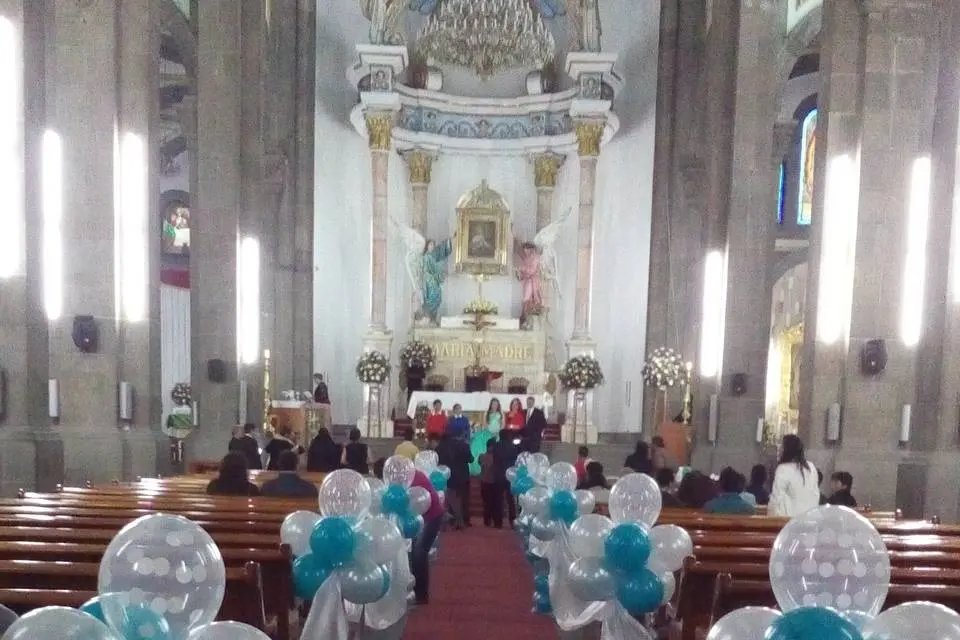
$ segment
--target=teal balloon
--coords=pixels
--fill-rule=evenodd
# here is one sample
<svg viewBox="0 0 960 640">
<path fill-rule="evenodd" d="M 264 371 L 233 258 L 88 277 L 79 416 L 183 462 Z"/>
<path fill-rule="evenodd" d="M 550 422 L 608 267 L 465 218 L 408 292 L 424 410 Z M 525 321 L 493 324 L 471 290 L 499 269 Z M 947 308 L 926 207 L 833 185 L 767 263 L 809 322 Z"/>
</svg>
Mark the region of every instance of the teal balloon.
<svg viewBox="0 0 960 640">
<path fill-rule="evenodd" d="M 648 533 L 641 525 L 635 522 L 623 522 L 614 527 L 608 535 L 604 543 L 604 549 L 607 566 L 617 571 L 629 573 L 637 571 L 645 567 L 651 552 L 651 545 Z"/>
<path fill-rule="evenodd" d="M 535 576 L 534 581 L 535 591 L 538 593 L 545 593 L 549 594 L 549 578 L 548 574 L 540 573 Z"/>
<path fill-rule="evenodd" d="M 312 600 L 323 583 L 331 574 L 333 568 L 311 553 L 300 557 L 294 560 L 293 566 L 294 589 L 297 596 L 305 600 Z"/>
<path fill-rule="evenodd" d="M 536 563 L 539 559 L 539 556 L 538 556 L 533 553 L 528 551 L 525 555 L 526 560 L 532 565 Z"/>
<path fill-rule="evenodd" d="M 407 490 L 403 487 L 399 485 L 389 485 L 381 498 L 381 512 L 388 515 L 401 515 L 409 512 L 409 496 Z"/>
<path fill-rule="evenodd" d="M 527 475 L 523 476 L 518 475 L 514 480 L 514 481 L 511 485 L 511 494 L 515 496 L 522 495 L 533 488 L 535 484 L 534 480 Z"/>
<path fill-rule="evenodd" d="M 765 636 L 765 640 L 863 640 L 862 635 L 854 623 L 846 619 L 833 610 L 828 608 L 808 606 L 799 608 L 786 612 L 774 621 L 768 629 Z"/>
<path fill-rule="evenodd" d="M 550 500 L 550 513 L 551 517 L 564 523 L 571 524 L 576 520 L 579 515 L 579 504 L 573 492 L 568 490 L 563 490 L 559 491 L 555 491 Z"/>
<path fill-rule="evenodd" d="M 423 525 L 423 517 L 416 514 L 410 513 L 406 513 L 398 518 L 398 525 L 403 537 L 407 539 L 414 539 L 420 532 Z"/>
<path fill-rule="evenodd" d="M 445 475 L 438 470 L 435 470 L 430 473 L 429 479 L 431 483 L 436 491 L 445 491 L 447 487 L 447 479 Z"/>
<path fill-rule="evenodd" d="M 310 547 L 313 554 L 319 559 L 323 559 L 330 567 L 340 567 L 350 562 L 353 558 L 356 542 L 354 532 L 349 522 L 342 517 L 330 516 L 321 519 L 314 527 L 310 539 Z"/>
<path fill-rule="evenodd" d="M 647 569 L 642 569 L 635 573 L 619 576 L 616 589 L 616 596 L 621 605 L 630 613 L 634 615 L 642 615 L 656 611 L 662 603 L 664 590 L 663 585 L 659 577 Z"/>
<path fill-rule="evenodd" d="M 539 614 L 544 615 L 552 614 L 553 611 L 549 596 L 538 592 L 534 594 L 534 611 Z"/>
<path fill-rule="evenodd" d="M 117 629 L 122 640 L 170 640 L 172 636 L 169 624 L 165 618 L 145 605 L 128 605 L 123 609 L 122 616 Z"/>
<path fill-rule="evenodd" d="M 100 595 L 89 600 L 80 607 L 80 611 L 88 614 L 107 625 L 102 606 L 100 599 Z"/>
</svg>

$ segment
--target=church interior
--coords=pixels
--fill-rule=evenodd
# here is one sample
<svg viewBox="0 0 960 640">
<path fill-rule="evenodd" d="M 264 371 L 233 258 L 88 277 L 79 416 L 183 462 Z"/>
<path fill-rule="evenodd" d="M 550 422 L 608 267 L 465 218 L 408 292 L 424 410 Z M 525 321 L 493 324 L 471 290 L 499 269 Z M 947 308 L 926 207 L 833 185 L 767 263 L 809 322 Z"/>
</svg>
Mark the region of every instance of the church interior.
<svg viewBox="0 0 960 640">
<path fill-rule="evenodd" d="M 476 610 L 516 597 L 495 633 L 536 638 L 671 638 L 798 640 L 777 627 L 780 616 L 719 624 L 748 605 L 839 611 L 852 640 L 907 640 L 895 625 L 929 617 L 943 628 L 912 640 L 960 640 L 960 398 L 960 2 L 943 0 L 0 0 L 0 171 L 8 198 L 0 214 L 0 631 L 23 624 L 22 640 L 46 637 L 25 611 L 86 600 L 47 594 L 58 589 L 104 598 L 102 621 L 106 640 L 152 637 L 124 631 L 106 597 L 102 563 L 99 587 L 37 568 L 36 594 L 6 583 L 10 561 L 101 563 L 76 551 L 32 557 L 17 544 L 118 544 L 125 522 L 157 512 L 182 513 L 223 550 L 224 606 L 192 611 L 169 594 L 147 611 L 173 640 L 319 639 L 475 637 L 437 614 L 460 573 L 513 562 L 519 573 L 477 585 Z M 218 497 L 210 487 L 247 438 L 256 441 L 246 463 L 254 489 L 301 467 L 321 503 L 315 523 L 352 514 L 324 506 L 326 481 L 348 468 L 367 476 L 383 460 L 382 481 L 351 485 L 387 515 L 393 465 L 405 442 L 429 486 L 422 513 L 397 511 L 392 520 L 411 546 L 411 561 L 378 562 L 364 577 L 330 565 L 346 595 L 413 573 L 417 602 L 386 627 L 393 585 L 361 606 L 345 598 L 343 629 L 335 628 L 322 577 L 306 597 L 290 555 L 293 512 L 316 511 L 316 500 Z M 850 536 L 863 522 L 884 548 L 875 567 L 883 591 L 834 592 L 821 563 L 822 592 L 795 593 L 782 537 L 821 520 L 805 519 L 782 468 L 797 462 L 801 489 L 812 467 L 823 503 L 838 487 L 857 500 L 816 507 Z M 607 558 L 624 520 L 643 523 L 642 540 L 658 554 L 655 521 L 683 529 L 689 552 L 660 566 L 654 608 L 639 604 L 645 592 L 620 574 L 608 608 L 575 607 L 617 572 L 556 569 L 555 545 L 582 530 L 553 511 L 575 488 L 582 515 L 604 514 Z M 717 496 L 749 492 L 748 475 L 771 496 L 741 523 L 684 501 L 656 471 L 707 478 Z M 432 552 L 433 599 L 423 607 L 417 556 L 437 494 L 453 523 Z M 620 493 L 636 490 L 631 471 L 656 479 L 656 514 L 621 517 Z M 462 442 L 473 466 L 463 485 L 444 443 Z M 596 464 L 609 498 L 580 496 L 589 465 Z M 505 500 L 524 542 L 496 538 Z M 314 468 L 313 447 L 332 438 L 343 457 Z M 214 615 L 260 630 L 218 636 Z M 269 448 L 277 442 L 302 455 L 290 471 Z M 485 529 L 458 531 L 483 502 Z M 485 453 L 501 489 L 488 504 Z M 242 588 L 262 582 L 254 616 Z M 578 471 L 568 492 L 557 463 Z M 416 505 L 419 485 L 408 479 L 402 494 Z M 419 519 L 419 533 L 406 536 L 404 514 Z M 532 609 L 528 588 L 548 574 Z M 289 604 L 316 595 L 308 615 Z M 501 465 L 500 441 L 518 450 Z M 449 477 L 434 483 L 437 458 Z M 925 600 L 948 609 L 909 609 Z M 872 622 L 845 615 L 860 606 Z"/>
</svg>

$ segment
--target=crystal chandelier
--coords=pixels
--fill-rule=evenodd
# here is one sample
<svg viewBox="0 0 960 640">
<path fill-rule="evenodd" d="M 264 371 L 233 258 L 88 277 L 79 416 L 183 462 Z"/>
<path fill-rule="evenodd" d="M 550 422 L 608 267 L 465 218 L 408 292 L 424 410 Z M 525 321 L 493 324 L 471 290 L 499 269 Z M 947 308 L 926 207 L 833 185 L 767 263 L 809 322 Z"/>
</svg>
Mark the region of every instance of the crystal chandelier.
<svg viewBox="0 0 960 640">
<path fill-rule="evenodd" d="M 539 13 L 534 11 L 529 0 L 440 0 L 439 5 L 419 34 L 418 47 L 422 54 L 438 63 L 456 65 L 471 69 L 485 79 L 499 71 L 520 67 L 540 68 L 553 57 L 555 45 L 552 34 L 545 26 Z"/>
</svg>

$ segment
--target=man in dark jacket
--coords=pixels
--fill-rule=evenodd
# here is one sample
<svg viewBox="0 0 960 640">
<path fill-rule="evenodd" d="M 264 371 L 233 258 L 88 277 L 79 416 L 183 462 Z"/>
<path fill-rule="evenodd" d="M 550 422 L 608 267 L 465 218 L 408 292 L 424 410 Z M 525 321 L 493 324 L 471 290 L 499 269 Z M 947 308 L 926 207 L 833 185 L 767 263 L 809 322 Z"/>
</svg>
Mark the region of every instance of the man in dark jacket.
<svg viewBox="0 0 960 640">
<path fill-rule="evenodd" d="M 242 454 L 247 461 L 248 470 L 261 470 L 263 466 L 259 443 L 255 436 L 256 426 L 252 423 L 245 423 L 242 428 L 243 433 L 240 437 L 236 437 L 231 440 L 229 447 L 229 451 L 236 451 Z"/>
<path fill-rule="evenodd" d="M 524 446 L 525 450 L 531 453 L 538 453 L 540 449 L 542 438 L 542 434 L 547 425 L 547 422 L 544 411 L 540 408 L 536 407 L 536 402 L 534 397 L 530 396 L 525 400 L 527 405 L 525 419 L 525 439 Z"/>
<path fill-rule="evenodd" d="M 504 493 L 507 506 L 509 524 L 512 529 L 517 513 L 516 500 L 511 491 L 510 485 L 506 477 L 506 469 L 515 466 L 519 451 L 518 445 L 513 440 L 516 436 L 503 430 L 499 435 L 499 439 L 494 452 L 494 457 L 496 462 L 498 482 L 501 486 Z"/>
<path fill-rule="evenodd" d="M 453 513 L 454 519 L 454 525 L 457 530 L 470 526 L 470 506 L 469 502 L 470 488 L 470 478 L 469 465 L 475 460 L 466 441 L 445 434 L 440 439 L 436 447 L 439 464 L 450 468 L 450 475 L 447 485 L 447 501 Z"/>
<path fill-rule="evenodd" d="M 299 477 L 297 471 L 299 459 L 295 451 L 289 450 L 279 454 L 278 459 L 279 473 L 277 477 L 264 483 L 261 489 L 261 495 L 277 497 L 310 498 L 316 499 L 319 491 L 315 485 Z"/>
</svg>

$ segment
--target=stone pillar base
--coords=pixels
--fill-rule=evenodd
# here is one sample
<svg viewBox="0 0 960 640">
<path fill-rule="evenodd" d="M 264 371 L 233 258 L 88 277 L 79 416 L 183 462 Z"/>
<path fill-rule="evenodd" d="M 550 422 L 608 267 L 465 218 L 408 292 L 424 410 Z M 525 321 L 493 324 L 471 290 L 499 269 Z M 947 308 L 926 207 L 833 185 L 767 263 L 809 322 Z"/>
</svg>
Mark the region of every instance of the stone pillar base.
<svg viewBox="0 0 960 640">
<path fill-rule="evenodd" d="M 368 422 L 368 405 L 370 397 L 367 385 L 359 384 L 362 396 L 362 412 L 356 426 L 364 437 L 392 437 L 392 422 L 388 426 L 391 392 L 391 380 L 389 376 L 386 381 L 381 385 L 379 402 L 380 426 L 378 430 L 376 415 L 371 415 Z M 363 337 L 363 352 L 379 351 L 385 354 L 389 360 L 391 355 L 392 339 L 392 331 L 370 329 Z M 372 411 L 377 411 L 376 406 Z"/>
<path fill-rule="evenodd" d="M 585 428 L 582 427 L 578 429 L 572 422 L 567 422 L 561 426 L 561 442 L 580 445 L 590 445 L 598 443 L 598 431 L 596 425 L 589 419 Z"/>
<path fill-rule="evenodd" d="M 394 428 L 392 420 L 382 420 L 380 423 L 380 429 L 377 428 L 376 420 L 372 419 L 369 424 L 365 415 L 357 421 L 356 426 L 359 430 L 363 438 L 393 438 Z"/>
</svg>

